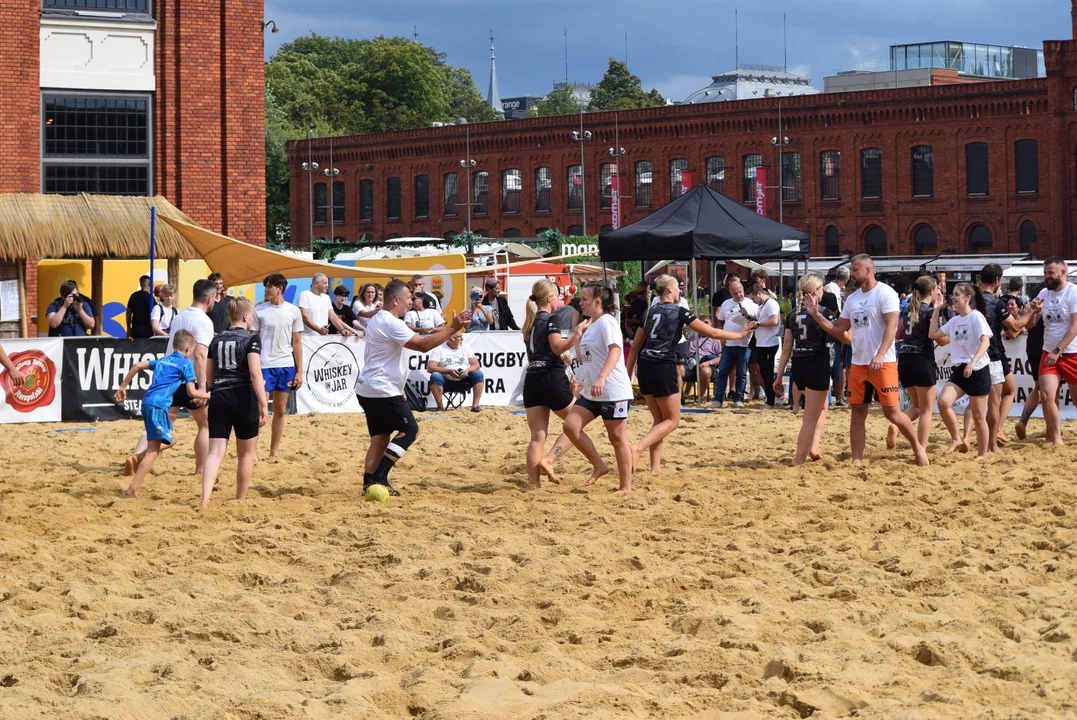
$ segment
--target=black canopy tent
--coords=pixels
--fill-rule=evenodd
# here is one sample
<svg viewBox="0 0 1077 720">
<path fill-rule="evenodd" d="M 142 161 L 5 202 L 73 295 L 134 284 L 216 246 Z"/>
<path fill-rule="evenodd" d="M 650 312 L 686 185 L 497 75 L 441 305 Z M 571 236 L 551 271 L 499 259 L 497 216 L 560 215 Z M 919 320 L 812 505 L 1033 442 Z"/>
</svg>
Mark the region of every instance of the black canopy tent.
<svg viewBox="0 0 1077 720">
<path fill-rule="evenodd" d="M 677 260 L 692 261 L 692 282 L 693 294 L 698 284 L 694 260 L 792 260 L 794 264 L 809 257 L 810 233 L 774 221 L 715 191 L 705 184 L 700 184 L 673 201 L 632 225 L 599 234 L 599 255 L 603 263 L 610 261 Z M 697 397 L 701 394 L 697 344 Z"/>
</svg>

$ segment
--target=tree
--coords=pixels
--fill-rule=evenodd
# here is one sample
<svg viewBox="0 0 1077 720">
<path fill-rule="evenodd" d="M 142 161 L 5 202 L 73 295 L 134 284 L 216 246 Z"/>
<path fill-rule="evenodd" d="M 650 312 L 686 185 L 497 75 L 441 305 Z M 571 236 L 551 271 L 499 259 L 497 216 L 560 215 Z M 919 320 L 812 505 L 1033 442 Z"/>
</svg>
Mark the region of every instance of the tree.
<svg viewBox="0 0 1077 720">
<path fill-rule="evenodd" d="M 566 84 L 559 84 L 527 114 L 533 117 L 539 117 L 559 115 L 576 114 L 580 112 L 581 104 L 575 96 L 571 87 Z"/>
<path fill-rule="evenodd" d="M 626 63 L 610 58 L 607 72 L 592 93 L 589 107 L 591 111 L 620 110 L 653 107 L 665 105 L 665 98 L 654 88 L 648 94 L 642 90 L 640 78 L 630 73 Z"/>
</svg>

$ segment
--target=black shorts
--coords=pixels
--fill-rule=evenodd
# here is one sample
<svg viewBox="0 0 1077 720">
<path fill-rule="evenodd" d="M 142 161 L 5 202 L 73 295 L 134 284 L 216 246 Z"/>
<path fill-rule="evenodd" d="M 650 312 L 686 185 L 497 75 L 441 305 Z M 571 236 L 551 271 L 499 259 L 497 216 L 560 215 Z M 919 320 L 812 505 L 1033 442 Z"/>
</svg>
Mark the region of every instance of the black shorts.
<svg viewBox="0 0 1077 720">
<path fill-rule="evenodd" d="M 986 366 L 973 372 L 969 378 L 964 377 L 965 364 L 953 365 L 949 382 L 962 390 L 970 397 L 983 397 L 989 394 L 992 386 L 991 381 L 990 368 Z"/>
<path fill-rule="evenodd" d="M 403 396 L 396 396 L 385 398 L 371 398 L 358 395 L 357 399 L 366 416 L 368 431 L 371 437 L 399 432 L 406 432 L 415 420 L 411 410 Z"/>
<path fill-rule="evenodd" d="M 173 396 L 172 400 L 171 407 L 176 407 L 193 410 L 199 407 L 196 403 L 200 401 L 191 399 L 187 391 L 186 384 L 181 384 Z"/>
<path fill-rule="evenodd" d="M 576 403 L 576 406 L 586 410 L 596 417 L 600 417 L 604 420 L 623 420 L 627 419 L 630 401 L 626 400 L 613 402 L 614 401 L 594 401 L 580 396 Z"/>
<path fill-rule="evenodd" d="M 1028 349 L 1027 352 L 1028 353 L 1027 358 L 1030 373 L 1034 380 L 1038 380 L 1040 373 L 1040 365 L 1042 357 L 1042 348 L 1039 352 L 1033 353 L 1030 351 L 1033 349 Z"/>
<path fill-rule="evenodd" d="M 209 438 L 229 439 L 233 429 L 238 440 L 249 440 L 257 437 L 259 433 L 259 413 L 256 393 L 249 385 L 213 390 L 208 406 Z"/>
<path fill-rule="evenodd" d="M 829 355 L 818 355 L 820 356 L 793 357 L 791 365 L 791 381 L 799 390 L 828 391 L 831 387 L 831 371 L 828 361 Z"/>
<path fill-rule="evenodd" d="M 934 357 L 919 353 L 898 354 L 898 376 L 900 385 L 906 388 L 935 386 L 937 381 L 937 367 Z"/>
<path fill-rule="evenodd" d="M 1013 370 L 1013 366 L 1012 362 L 1007 355 L 1003 354 L 1002 356 L 1003 370 L 1003 376 L 1006 377 L 1012 374 Z"/>
<path fill-rule="evenodd" d="M 674 395 L 680 392 L 680 383 L 675 363 L 667 361 L 647 361 L 642 359 L 637 363 L 636 372 L 640 394 L 656 397 L 666 397 Z"/>
<path fill-rule="evenodd" d="M 525 373 L 523 392 L 524 407 L 539 407 L 544 406 L 555 412 L 563 409 L 571 405 L 574 399 L 569 380 L 563 367 L 559 368 L 555 366 L 547 369 L 529 371 Z"/>
</svg>

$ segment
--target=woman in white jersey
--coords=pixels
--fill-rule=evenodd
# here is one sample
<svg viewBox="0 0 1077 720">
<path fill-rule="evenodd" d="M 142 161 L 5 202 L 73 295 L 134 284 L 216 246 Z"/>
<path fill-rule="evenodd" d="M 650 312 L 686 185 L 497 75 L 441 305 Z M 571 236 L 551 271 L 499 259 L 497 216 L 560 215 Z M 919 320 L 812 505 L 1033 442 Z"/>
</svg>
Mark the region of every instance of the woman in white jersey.
<svg viewBox="0 0 1077 720">
<path fill-rule="evenodd" d="M 589 319 L 579 324 L 584 329 L 576 334 L 576 353 L 582 365 L 584 377 L 583 393 L 565 419 L 564 432 L 572 442 L 585 456 L 593 467 L 593 472 L 586 484 L 591 485 L 610 471 L 593 444 L 582 429 L 598 417 L 602 418 L 616 456 L 619 479 L 618 494 L 631 491 L 632 462 L 630 445 L 627 433 L 627 420 L 629 404 L 633 396 L 632 388 L 623 360 L 623 335 L 614 314 L 616 308 L 613 291 L 599 283 L 587 283 L 581 291 L 582 311 Z"/>
<path fill-rule="evenodd" d="M 940 316 L 946 305 L 942 292 L 936 296 L 929 334 L 930 339 L 941 345 L 950 345 L 952 373 L 938 400 L 939 412 L 953 440 L 946 453 L 955 451 L 968 452 L 968 446 L 961 437 L 957 417 L 953 409 L 954 402 L 966 394 L 969 399 L 969 406 L 975 424 L 979 457 L 985 457 L 989 448 L 988 427 L 986 417 L 988 397 L 991 389 L 991 379 L 987 351 L 993 334 L 985 317 L 986 305 L 981 289 L 963 281 L 955 287 L 952 297 L 952 305 L 957 314 L 940 327 Z"/>
<path fill-rule="evenodd" d="M 362 286 L 352 305 L 352 311 L 356 316 L 361 326 L 365 331 L 370 319 L 380 311 L 382 307 L 381 302 L 377 300 L 377 291 L 375 285 L 371 283 L 367 283 Z"/>
</svg>

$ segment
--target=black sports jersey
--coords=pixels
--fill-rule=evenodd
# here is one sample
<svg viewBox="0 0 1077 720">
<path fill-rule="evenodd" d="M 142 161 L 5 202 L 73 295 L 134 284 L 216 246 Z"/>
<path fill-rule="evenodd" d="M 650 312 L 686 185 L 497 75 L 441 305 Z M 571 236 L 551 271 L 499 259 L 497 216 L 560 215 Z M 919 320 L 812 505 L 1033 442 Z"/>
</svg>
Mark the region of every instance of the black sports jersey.
<svg viewBox="0 0 1077 720">
<path fill-rule="evenodd" d="M 934 356 L 934 342 L 929 338 L 930 324 L 934 309 L 932 305 L 921 302 L 919 309 L 919 315 L 917 324 L 912 326 L 910 314 L 908 307 L 902 314 L 901 318 L 903 337 L 898 346 L 898 354 L 917 354 Z"/>
<path fill-rule="evenodd" d="M 678 358 L 676 351 L 677 346 L 684 341 L 683 328 L 697 319 L 697 315 L 682 306 L 669 303 L 659 303 L 650 308 L 647 314 L 644 330 L 643 346 L 639 358 L 651 361 L 668 361 L 675 362 Z"/>
<path fill-rule="evenodd" d="M 238 387 L 250 384 L 250 372 L 248 362 L 248 354 L 261 354 L 261 337 L 239 328 L 229 328 L 212 339 L 208 352 L 208 360 L 214 363 L 214 375 L 213 390 Z"/>
<path fill-rule="evenodd" d="M 559 308 L 552 313 L 553 317 L 557 318 L 558 324 L 562 337 L 566 337 L 572 334 L 574 327 L 573 321 L 579 319 L 578 311 L 571 305 L 566 305 Z"/>
<path fill-rule="evenodd" d="M 1026 357 L 1030 358 L 1034 357 L 1038 357 L 1042 354 L 1044 347 L 1044 323 L 1041 315 L 1035 324 L 1027 329 L 1026 344 Z"/>
<path fill-rule="evenodd" d="M 984 292 L 984 297 L 987 307 L 987 311 L 984 315 L 993 334 L 990 340 L 988 351 L 989 361 L 1001 361 L 1005 356 L 1005 351 L 1002 340 L 1002 332 L 1003 324 L 1010 316 L 1006 303 L 998 300 L 993 294 Z"/>
<path fill-rule="evenodd" d="M 797 358 L 820 356 L 828 356 L 829 352 L 830 336 L 807 311 L 802 304 L 795 312 L 789 312 L 786 318 L 785 327 L 791 331 L 793 339 L 793 348 L 792 357 Z M 820 314 L 831 322 L 836 322 L 837 315 L 832 309 L 820 305 L 819 310 Z"/>
<path fill-rule="evenodd" d="M 549 336 L 554 335 L 560 338 L 561 332 L 561 320 L 557 315 L 544 311 L 539 311 L 536 315 L 526 347 L 529 363 L 528 369 L 543 370 L 548 367 L 563 368 L 564 364 L 559 355 L 550 348 Z"/>
</svg>

